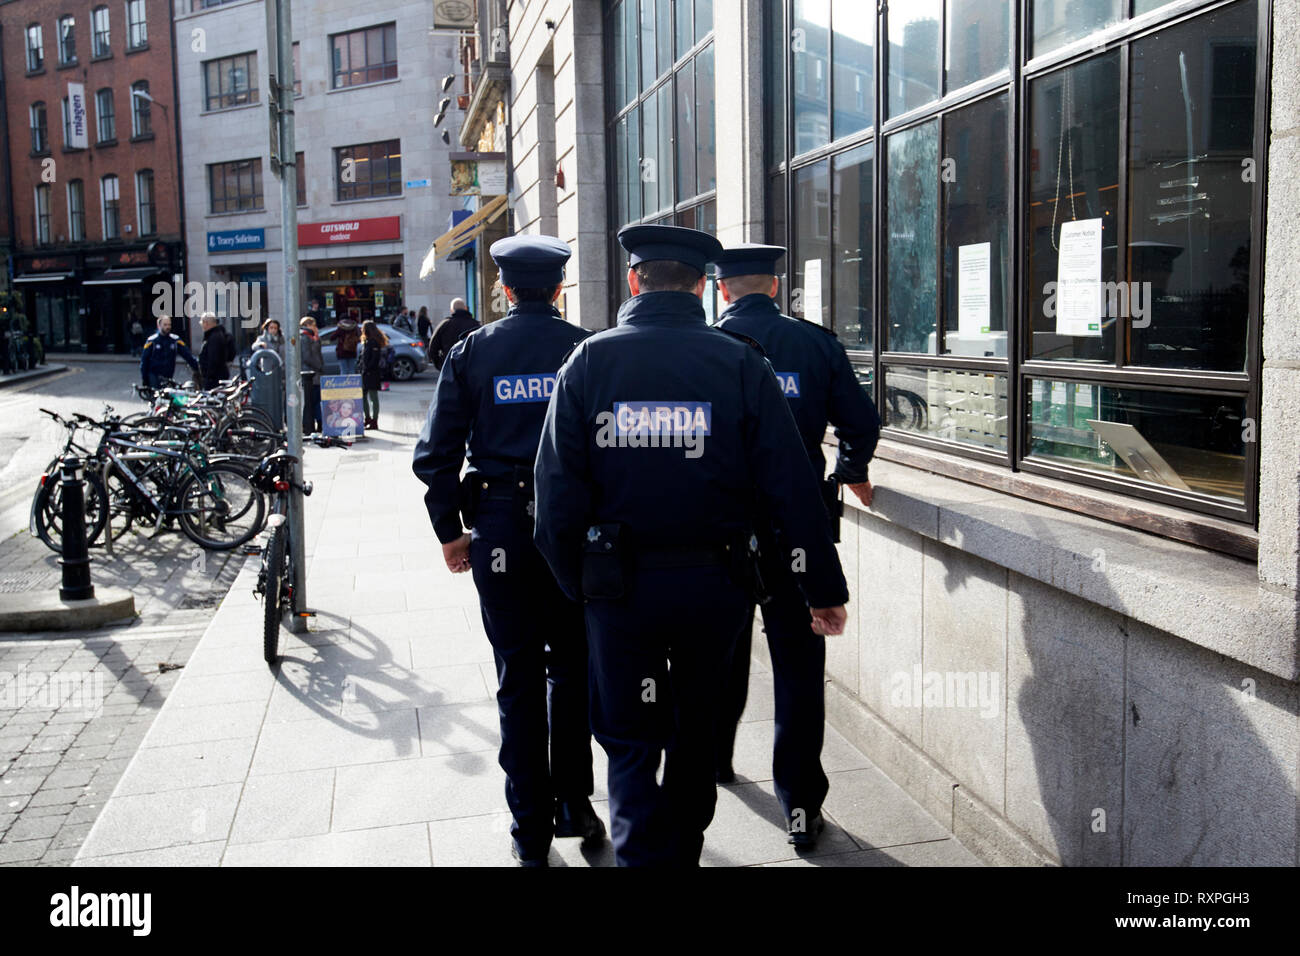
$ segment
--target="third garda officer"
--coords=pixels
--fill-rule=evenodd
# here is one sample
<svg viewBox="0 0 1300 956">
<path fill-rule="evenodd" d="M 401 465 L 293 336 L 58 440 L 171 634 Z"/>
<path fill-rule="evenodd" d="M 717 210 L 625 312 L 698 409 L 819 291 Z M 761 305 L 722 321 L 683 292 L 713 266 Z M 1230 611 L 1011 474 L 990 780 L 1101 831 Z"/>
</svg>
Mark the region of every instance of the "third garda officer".
<svg viewBox="0 0 1300 956">
<path fill-rule="evenodd" d="M 580 836 L 592 842 L 604 838 L 604 826 L 589 804 L 593 781 L 587 702 L 587 669 L 582 608 L 564 597 L 533 543 L 533 465 L 547 404 L 561 360 L 587 333 L 563 320 L 553 304 L 560 294 L 570 248 L 557 238 L 520 235 L 496 241 L 490 249 L 511 307 L 506 317 L 468 335 L 450 350 L 414 457 L 413 470 L 428 487 L 425 502 L 450 571 L 471 571 L 480 597 L 483 622 L 496 659 L 501 737 L 500 762 L 507 775 L 506 795 L 512 814 L 512 851 L 522 865 L 545 866 L 552 836 Z M 457 480 L 466 456 L 470 467 L 463 482 Z M 473 535 L 462 533 L 462 513 Z"/>
<path fill-rule="evenodd" d="M 806 555 L 805 611 L 820 634 L 842 631 L 847 591 L 815 476 L 773 371 L 755 344 L 707 326 L 702 301 L 706 263 L 722 250 L 716 239 L 704 232 L 668 226 L 631 226 L 618 233 L 630 259 L 627 279 L 632 296 L 619 310 L 617 326 L 582 341 L 560 370 L 537 454 L 537 542 L 565 592 L 585 603 L 592 682 L 592 730 L 608 757 L 611 833 L 619 865 L 697 865 L 716 800 L 713 748 L 722 716 L 718 692 L 751 599 L 745 586 L 757 509 L 777 528 L 782 548 Z M 662 784 L 655 777 L 665 754 Z"/>
<path fill-rule="evenodd" d="M 821 445 L 829 422 L 835 429 L 839 447 L 833 476 L 824 487 L 832 510 L 837 512 L 836 485 L 843 482 L 868 506 L 872 498 L 866 470 L 879 438 L 880 421 L 872 401 L 856 379 L 844 348 L 831 331 L 818 324 L 782 315 L 773 299 L 778 290 L 776 263 L 787 252 L 783 247 L 747 244 L 725 250 L 713 260 L 726 307 L 720 318 L 720 327 L 755 339 L 767 354 L 799 428 L 805 450 L 818 477 L 826 471 Z M 764 562 L 769 598 L 761 610 L 771 658 L 775 697 L 774 784 L 790 830 L 789 841 L 797 846 L 813 846 L 822 828 L 820 809 L 829 785 L 819 759 L 823 742 L 825 640 L 811 629 L 800 589 L 785 562 Z M 719 782 L 734 780 L 730 764 L 737 723 L 744 708 L 749 671 L 750 625 L 747 621 L 737 642 L 729 688 L 730 713 L 718 753 Z M 769 554 L 776 550 L 765 532 L 760 530 L 761 553 Z"/>
</svg>

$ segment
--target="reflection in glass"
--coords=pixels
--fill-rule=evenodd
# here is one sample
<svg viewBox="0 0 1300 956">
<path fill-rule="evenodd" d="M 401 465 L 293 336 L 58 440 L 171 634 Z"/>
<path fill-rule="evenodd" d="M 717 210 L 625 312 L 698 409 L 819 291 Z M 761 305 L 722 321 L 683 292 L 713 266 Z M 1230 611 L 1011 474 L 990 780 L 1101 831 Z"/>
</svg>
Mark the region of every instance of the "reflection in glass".
<svg viewBox="0 0 1300 956">
<path fill-rule="evenodd" d="M 788 48 L 788 34 L 785 28 L 783 11 L 777 4 L 775 9 L 770 9 L 766 18 L 767 37 L 764 65 L 765 103 L 769 105 L 765 119 L 768 152 L 770 164 L 775 167 L 784 161 L 786 152 L 785 101 L 789 94 L 785 82 L 786 59 Z"/>
<path fill-rule="evenodd" d="M 1031 56 L 1039 56 L 1087 35 L 1094 31 L 1119 22 L 1124 16 L 1125 0 L 1034 0 L 1032 22 L 1032 43 Z"/>
<path fill-rule="evenodd" d="M 1174 490 L 1196 492 L 1240 503 L 1244 500 L 1246 462 L 1242 423 L 1245 406 L 1243 397 L 1201 395 L 1036 379 L 1029 382 L 1030 454 Z"/>
<path fill-rule="evenodd" d="M 626 75 L 625 28 L 623 16 L 622 1 L 614 4 L 610 17 L 610 22 L 613 35 L 609 51 L 612 79 L 610 94 L 613 104 L 613 112 L 617 112 L 626 104 L 625 93 Z"/>
<path fill-rule="evenodd" d="M 891 117 L 937 99 L 940 95 L 940 18 L 943 0 L 910 0 L 905 4 L 895 4 L 887 13 L 888 35 L 888 110 Z"/>
<path fill-rule="evenodd" d="M 885 308 L 887 340 L 882 346 L 889 351 L 922 352 L 933 346 L 937 308 L 936 270 L 937 181 L 939 176 L 937 123 L 933 120 L 890 136 L 887 142 L 886 184 L 887 198 L 886 214 L 887 246 Z"/>
<path fill-rule="evenodd" d="M 1253 184 L 1243 180 L 1243 162 L 1253 154 L 1256 61 L 1256 5 L 1252 2 L 1234 6 L 1153 35 L 1133 45 L 1130 114 L 1134 122 L 1129 141 L 1130 194 L 1128 258 L 1131 323 L 1122 323 L 1128 337 L 1130 363 L 1150 366 L 1238 371 L 1245 370 L 1249 299 L 1250 240 Z"/>
<path fill-rule="evenodd" d="M 641 92 L 651 87 L 658 74 L 656 67 L 656 0 L 640 0 L 640 22 Z M 658 0 L 666 4 L 670 0 Z"/>
<path fill-rule="evenodd" d="M 830 140 L 828 64 L 830 0 L 794 0 L 791 36 L 793 94 L 794 151 L 796 155 L 826 144 Z"/>
<path fill-rule="evenodd" d="M 990 76 L 1008 67 L 1010 3 L 1005 0 L 947 0 L 946 40 L 945 44 L 946 90 L 951 91 Z"/>
<path fill-rule="evenodd" d="M 1005 451 L 1007 440 L 1007 375 L 986 372 L 890 365 L 884 367 L 885 395 L 881 416 L 885 426 L 945 440 Z"/>
<path fill-rule="evenodd" d="M 1169 3 L 1173 2 L 1173 0 L 1134 0 L 1134 15 L 1137 16 L 1156 9 Z"/>
<path fill-rule="evenodd" d="M 1008 186 L 1010 179 L 1007 149 L 1008 107 L 1006 93 L 947 114 L 944 125 L 944 158 L 952 161 L 952 175 L 943 178 L 944 266 L 944 353 L 981 357 L 1007 357 L 1007 315 L 1010 307 L 1009 284 Z"/>
<path fill-rule="evenodd" d="M 618 122 L 615 127 L 615 159 L 616 181 L 615 200 L 616 204 L 615 217 L 619 227 L 629 222 L 629 203 L 628 196 L 631 180 L 629 175 L 627 117 Z"/>
<path fill-rule="evenodd" d="M 695 18 L 695 39 L 698 43 L 709 33 L 713 30 L 713 0 L 695 0 L 694 4 Z M 680 6 L 685 7 L 688 0 L 682 0 Z"/>
<path fill-rule="evenodd" d="M 622 104 L 626 105 L 635 99 L 640 88 L 639 79 L 638 38 L 637 28 L 638 24 L 638 0 L 624 0 L 622 9 L 625 69 L 624 88 L 622 99 Z"/>
<path fill-rule="evenodd" d="M 694 63 L 690 62 L 678 71 L 675 78 L 677 90 L 677 105 L 676 109 L 677 127 L 676 155 L 677 159 L 677 200 L 688 199 L 696 194 L 696 122 L 697 104 Z"/>
<path fill-rule="evenodd" d="M 833 0 L 833 92 L 834 100 L 833 135 L 836 139 L 871 126 L 874 120 L 874 36 L 876 19 L 874 5 L 856 0 Z"/>
<path fill-rule="evenodd" d="M 1105 296 L 1099 296 L 1097 329 L 1076 335 L 1057 306 L 1059 253 L 1063 222 L 1101 219 L 1100 281 L 1114 283 L 1117 265 L 1116 220 L 1118 197 L 1119 56 L 1115 51 L 1045 76 L 1030 85 L 1029 178 L 1029 206 L 1028 227 L 1029 259 L 1027 303 L 1032 338 L 1029 351 L 1033 359 L 1104 363 L 1114 363 L 1115 321 Z"/>
<path fill-rule="evenodd" d="M 639 220 L 643 214 L 641 168 L 640 107 L 634 107 L 626 116 L 627 125 L 628 147 L 626 171 L 628 187 L 628 205 L 627 222 Z"/>
<path fill-rule="evenodd" d="M 659 158 L 657 173 L 659 182 L 658 199 L 658 208 L 663 209 L 671 208 L 674 203 L 673 182 L 673 120 L 674 108 L 672 83 L 668 82 L 659 88 L 656 95 L 658 120 L 657 124 L 658 146 L 657 154 Z"/>
<path fill-rule="evenodd" d="M 678 2 L 674 4 L 676 21 L 675 44 L 675 56 L 679 59 L 689 51 L 694 43 L 692 19 L 692 12 L 690 4 Z"/>
<path fill-rule="evenodd" d="M 776 246 L 782 246 L 788 251 L 790 247 L 790 238 L 785 229 L 785 173 L 772 177 L 767 194 L 767 241 Z M 779 261 L 785 270 L 781 275 L 781 290 L 777 294 L 777 301 L 781 307 L 781 311 L 790 314 L 790 255 L 785 255 Z"/>
<path fill-rule="evenodd" d="M 658 0 L 657 9 L 657 24 L 656 29 L 658 66 L 656 76 L 660 76 L 671 69 L 674 61 L 673 50 L 672 15 L 672 5 L 671 0 Z"/>
<path fill-rule="evenodd" d="M 832 246 L 832 264 L 834 296 L 834 330 L 847 350 L 872 350 L 872 298 L 872 177 L 874 143 L 867 144 L 837 155 L 833 158 Z"/>
<path fill-rule="evenodd" d="M 642 199 L 642 216 L 648 216 L 659 210 L 659 181 L 661 173 L 661 158 L 659 154 L 658 115 L 658 99 L 654 95 L 643 101 L 640 108 L 642 119 L 642 153 L 640 163 L 640 175 Z"/>
<path fill-rule="evenodd" d="M 696 170 L 698 179 L 697 192 L 702 193 L 716 188 L 716 143 L 714 45 L 710 44 L 698 54 L 695 60 L 696 82 L 696 115 L 697 133 Z"/>
<path fill-rule="evenodd" d="M 823 160 L 797 170 L 794 175 L 794 228 L 795 240 L 789 268 L 792 273 L 790 298 L 791 314 L 830 327 L 829 281 L 830 277 L 830 199 L 829 160 Z"/>
</svg>

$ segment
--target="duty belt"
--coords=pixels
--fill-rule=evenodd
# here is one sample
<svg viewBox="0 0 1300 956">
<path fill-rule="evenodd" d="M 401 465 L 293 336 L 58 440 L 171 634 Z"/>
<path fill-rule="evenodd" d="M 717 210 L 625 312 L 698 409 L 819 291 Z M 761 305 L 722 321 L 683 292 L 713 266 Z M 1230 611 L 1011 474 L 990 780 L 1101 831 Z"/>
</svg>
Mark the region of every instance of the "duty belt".
<svg viewBox="0 0 1300 956">
<path fill-rule="evenodd" d="M 508 478 L 497 478 L 485 479 L 478 479 L 480 490 L 480 500 L 512 499 L 521 494 L 530 501 L 534 496 L 532 483 L 521 480 L 515 480 Z"/>
<path fill-rule="evenodd" d="M 669 569 L 728 565 L 731 560 L 730 547 L 721 545 L 705 546 L 655 547 L 637 549 L 635 563 L 640 569 Z"/>
</svg>

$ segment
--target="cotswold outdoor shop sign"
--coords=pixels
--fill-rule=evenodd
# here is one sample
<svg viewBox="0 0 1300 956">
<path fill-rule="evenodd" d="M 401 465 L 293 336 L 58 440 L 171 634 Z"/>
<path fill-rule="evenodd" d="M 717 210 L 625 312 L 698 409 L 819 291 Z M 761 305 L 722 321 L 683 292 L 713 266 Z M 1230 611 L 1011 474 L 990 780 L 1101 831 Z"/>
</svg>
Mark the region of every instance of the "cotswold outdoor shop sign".
<svg viewBox="0 0 1300 956">
<path fill-rule="evenodd" d="M 319 223 L 303 223 L 298 225 L 298 242 L 300 246 L 385 241 L 401 239 L 400 216 L 391 216 L 366 219 L 359 219 Z"/>
</svg>

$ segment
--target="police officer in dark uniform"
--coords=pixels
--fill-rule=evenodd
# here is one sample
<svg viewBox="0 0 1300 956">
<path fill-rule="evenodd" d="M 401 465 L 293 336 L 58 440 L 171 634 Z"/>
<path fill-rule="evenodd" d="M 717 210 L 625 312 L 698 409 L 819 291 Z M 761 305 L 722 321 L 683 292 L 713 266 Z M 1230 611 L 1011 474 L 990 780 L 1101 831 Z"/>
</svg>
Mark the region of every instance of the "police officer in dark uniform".
<svg viewBox="0 0 1300 956">
<path fill-rule="evenodd" d="M 726 306 L 718 327 L 751 337 L 760 344 L 769 358 L 798 427 L 806 453 L 817 476 L 826 473 L 822 445 L 828 422 L 834 426 L 839 444 L 834 474 L 822 488 L 837 510 L 837 484 L 845 484 L 868 506 L 872 498 L 867 469 L 879 437 L 880 420 L 871 399 L 857 381 L 844 348 L 831 331 L 815 323 L 782 315 L 774 300 L 778 290 L 776 263 L 787 251 L 779 246 L 747 244 L 725 250 L 714 259 L 715 271 Z M 825 639 L 810 628 L 801 591 L 786 561 L 764 562 L 769 599 L 761 608 L 771 658 L 775 692 L 774 783 L 789 829 L 789 841 L 799 847 L 813 846 L 823 828 L 820 809 L 829 785 L 819 759 L 823 743 Z M 724 783 L 734 780 L 731 762 L 737 724 L 744 709 L 748 681 L 753 609 L 737 640 L 728 692 L 730 712 L 718 753 L 718 780 Z M 770 555 L 775 549 L 768 531 L 760 531 L 760 551 Z"/>
<path fill-rule="evenodd" d="M 171 331 L 171 317 L 163 316 L 158 319 L 156 331 L 145 342 L 142 350 L 140 366 L 142 382 L 146 387 L 157 388 L 163 380 L 170 379 L 174 376 L 176 362 L 178 355 L 197 372 L 199 367 L 198 361 L 180 337 Z"/>
<path fill-rule="evenodd" d="M 493 647 L 499 681 L 500 763 L 507 775 L 506 796 L 513 816 L 512 851 L 522 866 L 545 866 L 552 837 L 579 836 L 592 843 L 603 839 L 606 830 L 589 803 L 593 782 L 587 695 L 587 663 L 582 607 L 564 596 L 533 543 L 533 466 L 544 416 L 560 363 L 587 333 L 564 320 L 553 305 L 561 290 L 570 248 L 558 238 L 516 235 L 496 242 L 490 248 L 511 306 L 507 316 L 464 337 L 449 352 L 413 461 L 413 471 L 427 485 L 426 506 L 450 571 L 472 570 L 486 633 Z M 470 466 L 463 482 L 458 479 L 465 458 Z M 474 533 L 463 533 L 461 514 Z"/>
<path fill-rule="evenodd" d="M 696 865 L 715 806 L 714 749 L 722 715 L 719 698 L 737 634 L 751 603 L 749 555 L 758 508 L 776 529 L 781 548 L 806 555 L 805 611 L 820 634 L 842 632 L 847 591 L 814 474 L 772 369 L 753 343 L 708 326 L 701 300 L 706 264 L 722 247 L 707 233 L 667 226 L 631 226 L 618 233 L 629 258 L 628 284 L 633 296 L 619 309 L 617 326 L 584 340 L 561 367 L 538 452 L 536 541 L 568 596 L 584 600 L 592 678 L 592 730 L 608 756 L 611 832 L 619 865 Z M 655 780 L 662 754 L 666 754 L 662 785 Z"/>
</svg>

